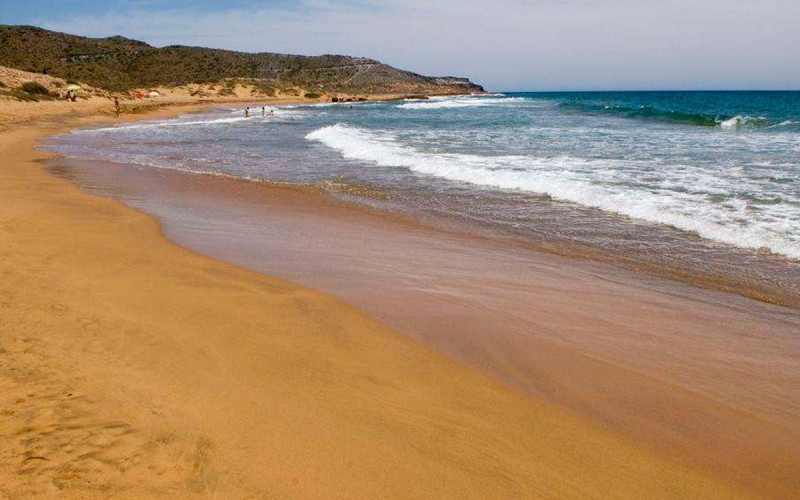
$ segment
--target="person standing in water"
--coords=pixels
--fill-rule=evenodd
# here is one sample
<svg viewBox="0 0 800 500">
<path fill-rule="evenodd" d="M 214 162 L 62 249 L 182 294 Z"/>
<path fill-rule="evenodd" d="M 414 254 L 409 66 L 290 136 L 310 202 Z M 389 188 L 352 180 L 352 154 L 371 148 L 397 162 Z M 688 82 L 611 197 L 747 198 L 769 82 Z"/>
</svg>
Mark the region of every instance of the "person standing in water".
<svg viewBox="0 0 800 500">
<path fill-rule="evenodd" d="M 262 117 L 266 116 L 266 109 L 263 105 L 262 108 Z"/>
<path fill-rule="evenodd" d="M 250 109 L 249 107 L 250 106 L 246 107 L 245 112 L 245 116 L 246 118 L 250 116 Z"/>
</svg>

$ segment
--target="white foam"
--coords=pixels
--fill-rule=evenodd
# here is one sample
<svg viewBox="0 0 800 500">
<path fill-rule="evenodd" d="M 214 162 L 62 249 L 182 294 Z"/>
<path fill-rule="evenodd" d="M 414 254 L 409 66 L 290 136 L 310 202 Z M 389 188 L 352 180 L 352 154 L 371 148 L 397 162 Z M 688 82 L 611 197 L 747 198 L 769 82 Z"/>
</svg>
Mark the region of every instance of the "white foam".
<svg viewBox="0 0 800 500">
<path fill-rule="evenodd" d="M 282 108 L 285 109 L 315 108 L 336 106 L 344 103 L 345 102 L 339 103 L 340 102 L 335 103 L 331 102 L 319 102 L 315 103 L 307 103 L 291 105 L 283 105 Z M 354 104 L 354 102 L 350 102 L 349 104 Z"/>
<path fill-rule="evenodd" d="M 198 126 L 218 126 L 239 123 L 252 120 L 256 121 L 261 120 L 268 120 L 272 118 L 279 117 L 284 118 L 296 116 L 296 112 L 293 112 L 276 108 L 270 108 L 275 112 L 262 117 L 260 109 L 251 108 L 251 116 L 245 117 L 242 110 L 236 110 L 237 116 L 233 117 L 229 116 L 222 118 L 194 119 L 171 119 L 152 122 L 145 122 L 126 125 L 119 125 L 110 127 L 72 130 L 73 134 L 92 134 L 112 132 L 125 132 L 144 129 L 167 129 Z"/>
<path fill-rule="evenodd" d="M 395 106 L 401 109 L 424 110 L 461 108 L 476 107 L 486 107 L 512 103 L 526 100 L 525 98 L 515 97 L 504 97 L 466 96 L 458 96 L 454 97 L 446 96 L 435 96 L 425 100 L 408 100 L 402 104 Z"/>
<path fill-rule="evenodd" d="M 698 234 L 703 237 L 745 248 L 766 249 L 800 260 L 800 234 L 797 230 L 800 220 L 790 206 L 774 207 L 770 213 L 758 217 L 747 211 L 747 203 L 733 199 L 727 203 L 711 203 L 704 194 L 663 189 L 644 189 L 613 182 L 603 182 L 601 173 L 613 176 L 612 172 L 631 171 L 636 166 L 623 160 L 583 159 L 564 156 L 542 158 L 527 156 L 484 156 L 464 154 L 439 154 L 427 153 L 403 146 L 389 133 L 374 132 L 338 124 L 320 128 L 307 135 L 306 139 L 317 141 L 340 152 L 344 157 L 386 167 L 403 167 L 417 173 L 494 188 L 528 191 L 635 218 L 668 225 Z M 711 176 L 696 178 L 713 188 L 716 181 Z"/>
<path fill-rule="evenodd" d="M 779 123 L 765 128 L 771 129 L 774 128 L 785 127 L 797 124 L 798 122 L 790 120 L 786 120 Z"/>
<path fill-rule="evenodd" d="M 720 124 L 721 128 L 732 129 L 739 128 L 747 126 L 750 124 L 754 124 L 766 121 L 766 117 L 755 117 L 743 115 L 737 115 L 727 120 L 721 121 Z"/>
<path fill-rule="evenodd" d="M 78 129 L 71 132 L 78 134 L 96 133 L 117 132 L 123 132 L 142 129 L 176 128 L 188 126 L 207 125 L 215 125 L 236 123 L 250 119 L 243 116 L 239 117 L 235 117 L 219 118 L 203 120 L 193 120 L 189 121 L 175 120 L 142 123 L 109 127 L 89 129 Z"/>
</svg>

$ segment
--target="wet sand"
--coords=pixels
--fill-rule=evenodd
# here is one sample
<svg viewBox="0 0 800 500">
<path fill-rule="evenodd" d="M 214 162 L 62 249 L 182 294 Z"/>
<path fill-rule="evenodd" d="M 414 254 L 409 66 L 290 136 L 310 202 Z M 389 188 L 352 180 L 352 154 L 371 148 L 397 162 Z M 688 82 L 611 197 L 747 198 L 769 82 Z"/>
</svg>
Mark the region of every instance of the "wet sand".
<svg viewBox="0 0 800 500">
<path fill-rule="evenodd" d="M 96 193 L 114 196 L 159 216 L 167 236 L 195 250 L 335 294 L 410 336 L 513 387 L 680 460 L 768 496 L 795 495 L 800 489 L 796 472 L 800 462 L 800 312 L 606 265 L 537 252 L 513 242 L 424 226 L 406 218 L 342 202 L 312 190 L 271 186 L 207 176 L 107 164 L 61 165 L 60 173 Z"/>
</svg>

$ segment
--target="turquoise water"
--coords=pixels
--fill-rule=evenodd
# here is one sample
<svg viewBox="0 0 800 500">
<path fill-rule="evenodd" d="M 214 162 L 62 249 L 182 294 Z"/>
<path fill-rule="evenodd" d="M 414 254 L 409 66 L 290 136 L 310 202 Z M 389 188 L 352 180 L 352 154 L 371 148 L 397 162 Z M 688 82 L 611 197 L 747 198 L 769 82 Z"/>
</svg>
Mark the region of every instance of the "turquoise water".
<svg viewBox="0 0 800 500">
<path fill-rule="evenodd" d="M 581 247 L 580 254 L 597 253 L 630 262 L 751 286 L 800 293 L 800 92 L 590 92 L 582 93 L 517 93 L 433 98 L 424 100 L 284 106 L 262 117 L 258 106 L 248 119 L 240 108 L 219 108 L 205 114 L 76 131 L 53 140 L 50 147 L 73 157 L 244 178 L 315 185 L 339 195 L 388 208 L 451 218 L 511 232 L 533 241 L 559 247 Z"/>
</svg>

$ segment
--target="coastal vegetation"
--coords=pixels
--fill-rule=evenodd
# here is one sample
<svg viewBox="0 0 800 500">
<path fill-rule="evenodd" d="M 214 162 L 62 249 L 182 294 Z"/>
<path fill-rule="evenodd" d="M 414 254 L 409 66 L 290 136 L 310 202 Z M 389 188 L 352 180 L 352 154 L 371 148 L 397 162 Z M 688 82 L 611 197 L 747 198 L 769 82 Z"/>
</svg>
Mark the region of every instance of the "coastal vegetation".
<svg viewBox="0 0 800 500">
<path fill-rule="evenodd" d="M 47 95 L 50 93 L 46 87 L 39 83 L 34 81 L 27 81 L 21 86 L 21 90 L 25 92 L 30 94 L 41 95 Z"/>
<path fill-rule="evenodd" d="M 8 85 L 4 82 L 0 82 L 0 97 L 19 101 L 30 102 L 35 102 L 41 100 L 47 100 L 54 99 L 58 96 L 57 92 L 53 91 L 36 81 L 26 81 L 18 86 L 14 86 Z"/>
<path fill-rule="evenodd" d="M 398 69 L 369 58 L 334 55 L 308 56 L 271 53 L 246 53 L 227 50 L 182 46 L 154 47 L 144 42 L 117 36 L 105 38 L 90 38 L 51 31 L 31 26 L 0 25 L 0 65 L 34 73 L 45 73 L 73 82 L 82 82 L 101 89 L 118 92 L 138 88 L 165 86 L 180 86 L 195 83 L 223 83 L 223 92 L 232 92 L 230 79 L 248 79 L 269 95 L 277 88 L 313 88 L 315 94 L 345 92 L 383 93 L 398 92 L 444 93 L 479 92 L 483 88 L 466 79 L 451 77 L 430 77 Z"/>
</svg>

